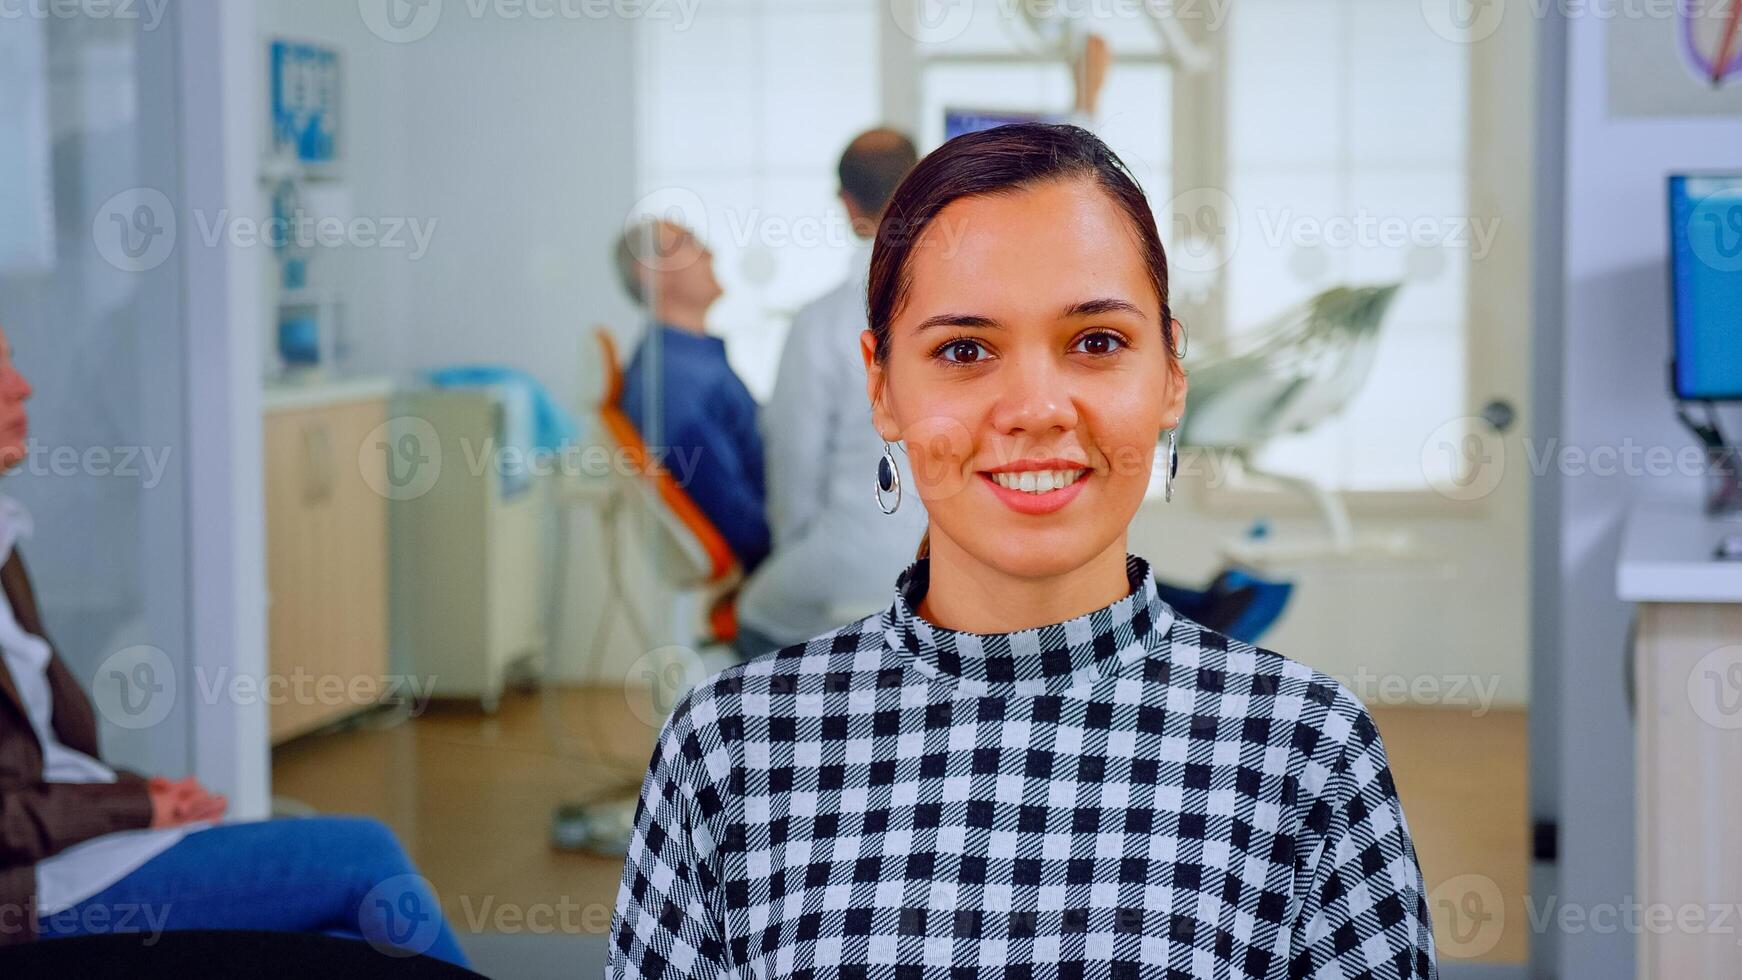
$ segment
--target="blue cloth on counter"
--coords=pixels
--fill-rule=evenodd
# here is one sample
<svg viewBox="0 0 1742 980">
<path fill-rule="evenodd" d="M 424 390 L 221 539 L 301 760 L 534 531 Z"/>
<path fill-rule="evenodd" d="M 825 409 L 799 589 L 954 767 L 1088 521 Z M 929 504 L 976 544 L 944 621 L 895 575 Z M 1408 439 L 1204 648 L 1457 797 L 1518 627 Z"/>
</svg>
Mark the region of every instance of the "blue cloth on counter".
<svg viewBox="0 0 1742 980">
<path fill-rule="evenodd" d="M 424 375 L 430 384 L 440 388 L 499 387 L 517 392 L 506 399 L 509 411 L 530 409 L 531 416 L 512 423 L 527 439 L 523 447 L 551 452 L 561 451 L 565 444 L 572 444 L 577 437 L 578 426 L 574 416 L 557 401 L 543 384 L 525 371 L 498 365 L 464 365 L 431 370 Z"/>
<path fill-rule="evenodd" d="M 724 341 L 657 323 L 640 343 L 625 372 L 620 408 L 634 423 L 650 453 L 663 464 L 726 539 L 747 575 L 771 550 L 771 534 L 767 520 L 763 446 L 757 418 L 757 403 L 728 363 Z"/>
<path fill-rule="evenodd" d="M 574 441 L 578 430 L 575 420 L 551 395 L 542 383 L 522 370 L 494 365 L 467 365 L 431 370 L 424 377 L 432 386 L 445 389 L 481 389 L 489 392 L 503 409 L 503 430 L 499 435 L 502 444 L 499 449 L 514 452 L 522 463 L 530 462 L 535 452 L 559 452 Z M 501 468 L 503 499 L 513 499 L 531 487 L 531 473 L 528 465 Z"/>
</svg>

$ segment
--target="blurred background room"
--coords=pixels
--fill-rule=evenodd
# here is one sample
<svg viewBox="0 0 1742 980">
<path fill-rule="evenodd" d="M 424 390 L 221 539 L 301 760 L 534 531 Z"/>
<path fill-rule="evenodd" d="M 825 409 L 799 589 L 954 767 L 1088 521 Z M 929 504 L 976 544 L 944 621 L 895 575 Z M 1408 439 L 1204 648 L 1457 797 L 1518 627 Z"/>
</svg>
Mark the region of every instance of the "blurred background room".
<svg viewBox="0 0 1742 980">
<path fill-rule="evenodd" d="M 879 610 L 894 582 L 812 596 L 796 621 L 774 569 L 798 540 L 783 482 L 789 379 L 806 316 L 849 317 L 892 163 L 969 130 L 1032 117 L 1088 126 L 1120 155 L 1146 191 L 1166 242 L 1191 379 L 1174 500 L 1156 483 L 1130 541 L 1197 619 L 1334 675 L 1367 703 L 1384 736 L 1426 880 L 1444 977 L 1742 977 L 1742 860 L 1734 778 L 1742 742 L 1742 567 L 1714 557 L 1742 502 L 1724 432 L 1742 432 L 1742 2 L 1473 0 L 0 0 L 0 324 L 33 388 L 29 453 L 0 489 L 31 511 L 30 563 L 45 622 L 96 706 L 108 757 L 221 789 L 237 817 L 367 814 L 397 832 L 481 973 L 506 978 L 601 971 L 635 797 L 663 719 L 689 686 L 743 657 Z M 688 411 L 682 370 L 704 360 L 739 380 L 768 444 L 694 453 L 662 437 Z M 724 483 L 764 480 L 769 510 L 725 518 Z M 876 456 L 863 456 L 863 493 L 830 506 L 871 509 Z M 918 531 L 888 524 L 891 553 L 911 554 Z M 847 346 L 845 385 L 857 397 L 864 373 Z"/>
</svg>

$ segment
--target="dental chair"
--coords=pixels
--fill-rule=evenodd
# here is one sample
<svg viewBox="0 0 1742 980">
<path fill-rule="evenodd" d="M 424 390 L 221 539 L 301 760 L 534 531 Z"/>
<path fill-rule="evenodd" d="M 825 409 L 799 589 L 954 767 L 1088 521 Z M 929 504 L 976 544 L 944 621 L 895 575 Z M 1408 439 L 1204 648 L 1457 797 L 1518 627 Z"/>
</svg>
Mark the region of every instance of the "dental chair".
<svg viewBox="0 0 1742 980">
<path fill-rule="evenodd" d="M 623 372 L 614 338 L 604 327 L 594 331 L 604 384 L 596 409 L 598 440 L 611 451 L 611 472 L 602 478 L 565 479 L 558 510 L 559 569 L 551 617 L 557 626 L 571 586 L 572 547 L 568 529 L 575 510 L 592 510 L 601 534 L 604 598 L 580 667 L 597 683 L 606 678 L 612 624 L 620 613 L 640 653 L 623 681 L 625 689 L 646 682 L 655 706 L 673 706 L 690 687 L 738 659 L 730 647 L 738 629 L 733 603 L 742 572 L 727 540 L 669 471 L 660 466 L 636 425 L 622 409 Z M 586 850 L 618 856 L 626 852 L 646 762 L 645 755 L 627 759 L 605 757 L 600 748 L 611 736 L 596 729 L 581 739 L 570 736 L 560 723 L 557 701 L 546 693 L 546 727 L 567 751 L 621 773 L 623 779 L 592 800 L 560 804 L 553 815 L 552 844 L 562 850 Z M 660 631 L 652 625 L 648 606 L 671 612 L 672 627 Z M 648 584 L 656 594 L 647 603 Z"/>
<path fill-rule="evenodd" d="M 1306 561 L 1412 556 L 1419 552 L 1411 536 L 1400 531 L 1357 534 L 1341 494 L 1309 478 L 1262 469 L 1255 460 L 1270 442 L 1285 435 L 1309 431 L 1342 414 L 1364 387 L 1376 357 L 1381 327 L 1402 283 L 1339 287 L 1322 292 L 1232 339 L 1196 352 L 1190 361 L 1190 407 L 1184 417 L 1179 443 L 1195 450 L 1222 452 L 1236 481 L 1295 493 L 1311 499 L 1328 530 L 1323 539 L 1288 542 L 1251 534 L 1224 542 L 1222 553 L 1236 563 L 1264 569 Z"/>
</svg>

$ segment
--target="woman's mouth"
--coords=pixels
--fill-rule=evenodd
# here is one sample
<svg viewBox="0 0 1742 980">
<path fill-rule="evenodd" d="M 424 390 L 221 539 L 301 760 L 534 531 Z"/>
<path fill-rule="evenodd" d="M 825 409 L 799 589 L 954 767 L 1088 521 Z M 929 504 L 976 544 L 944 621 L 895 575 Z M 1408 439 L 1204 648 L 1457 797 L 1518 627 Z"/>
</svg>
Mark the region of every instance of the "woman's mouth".
<svg viewBox="0 0 1742 980">
<path fill-rule="evenodd" d="M 978 474 L 1002 502 L 1019 513 L 1037 515 L 1052 513 L 1064 507 L 1078 496 L 1086 484 L 1092 470 L 1082 467 L 1058 467 L 1054 468 L 1025 468 L 983 471 Z"/>
</svg>

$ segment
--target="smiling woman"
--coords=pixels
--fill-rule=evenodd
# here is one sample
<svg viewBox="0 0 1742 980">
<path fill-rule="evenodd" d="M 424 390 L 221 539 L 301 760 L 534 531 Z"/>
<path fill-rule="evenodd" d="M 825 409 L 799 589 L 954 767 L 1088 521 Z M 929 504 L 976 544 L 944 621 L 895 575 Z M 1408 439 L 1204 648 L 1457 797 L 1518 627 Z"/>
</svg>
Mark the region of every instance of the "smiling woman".
<svg viewBox="0 0 1742 980">
<path fill-rule="evenodd" d="M 802 644 L 724 671 L 687 694 L 666 723 L 646 777 L 618 900 L 609 972 L 615 976 L 1078 976 L 1434 977 L 1437 971 L 1422 876 L 1377 729 L 1357 698 L 1328 676 L 1190 621 L 1161 598 L 1148 562 L 1125 552 L 1129 525 L 1144 497 L 1159 436 L 1178 425 L 1186 397 L 1161 241 L 1141 189 L 1099 139 L 1077 127 L 1025 123 L 957 137 L 919 163 L 893 196 L 873 254 L 862 348 L 875 427 L 887 442 L 905 445 L 931 524 L 920 558 L 901 577 L 887 610 Z"/>
</svg>

